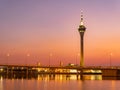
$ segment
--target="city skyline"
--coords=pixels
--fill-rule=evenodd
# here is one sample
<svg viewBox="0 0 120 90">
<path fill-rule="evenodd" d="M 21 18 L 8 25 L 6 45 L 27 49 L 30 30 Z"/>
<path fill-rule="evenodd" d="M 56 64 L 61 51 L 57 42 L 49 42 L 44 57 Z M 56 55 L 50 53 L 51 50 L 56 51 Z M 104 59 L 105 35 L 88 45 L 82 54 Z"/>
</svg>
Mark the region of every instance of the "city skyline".
<svg viewBox="0 0 120 90">
<path fill-rule="evenodd" d="M 27 1 L 22 0 L 18 1 L 12 0 L 11 1 L 7 0 L 3 1 L 4 0 L 0 1 L 0 14 L 1 12 L 0 19 L 0 63 L 2 64 L 6 63 L 15 64 L 24 64 L 28 62 L 30 63 L 28 64 L 35 64 L 39 62 L 43 65 L 48 65 L 49 63 L 49 58 L 53 64 L 58 65 L 61 60 L 64 64 L 73 63 L 77 64 L 76 63 L 76 61 L 79 65 L 79 55 L 80 51 L 79 46 L 79 34 L 77 29 L 80 24 L 80 13 L 82 9 L 84 16 L 84 22 L 87 29 L 87 31 L 85 34 L 85 47 L 84 45 L 85 53 L 84 57 L 85 59 L 85 65 L 109 65 L 111 59 L 111 64 L 114 65 L 119 65 L 120 61 L 120 41 L 119 43 L 120 35 L 120 28 L 119 24 L 120 20 L 119 14 L 120 16 L 120 1 L 118 0 L 92 0 L 94 1 L 86 0 L 75 0 L 77 1 L 69 0 L 64 0 L 60 1 L 56 0 L 48 1 L 49 0 L 43 1 L 44 0 L 39 1 L 25 0 Z"/>
</svg>

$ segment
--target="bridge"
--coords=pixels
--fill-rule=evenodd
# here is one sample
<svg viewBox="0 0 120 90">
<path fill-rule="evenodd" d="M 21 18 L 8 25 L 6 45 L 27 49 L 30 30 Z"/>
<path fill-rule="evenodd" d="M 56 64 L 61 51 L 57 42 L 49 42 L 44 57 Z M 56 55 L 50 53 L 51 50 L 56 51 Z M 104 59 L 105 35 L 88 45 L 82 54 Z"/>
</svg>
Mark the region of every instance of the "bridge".
<svg viewBox="0 0 120 90">
<path fill-rule="evenodd" d="M 110 66 L 112 67 L 108 66 L 87 66 L 83 67 L 77 66 L 46 66 L 30 65 L 0 65 L 0 74 L 3 75 L 12 75 L 17 74 L 22 75 L 22 74 L 26 75 L 30 75 L 43 74 L 74 74 L 82 76 L 83 75 L 95 74 L 99 74 L 106 77 L 119 77 L 120 75 L 120 66 Z"/>
</svg>

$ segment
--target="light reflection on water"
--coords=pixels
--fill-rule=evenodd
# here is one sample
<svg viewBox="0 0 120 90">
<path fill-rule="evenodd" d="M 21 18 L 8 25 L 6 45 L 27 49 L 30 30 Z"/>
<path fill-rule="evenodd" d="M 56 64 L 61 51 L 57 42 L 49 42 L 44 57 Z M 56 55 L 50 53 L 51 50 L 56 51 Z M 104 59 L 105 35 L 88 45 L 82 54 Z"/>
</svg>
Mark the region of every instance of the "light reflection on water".
<svg viewBox="0 0 120 90">
<path fill-rule="evenodd" d="M 120 82 L 119 80 L 101 80 L 104 78 L 100 75 L 84 75 L 82 79 L 82 81 L 80 75 L 79 77 L 76 75 L 50 75 L 44 74 L 42 75 L 43 74 L 39 75 L 35 78 L 18 78 L 20 79 L 16 78 L 5 78 L 1 76 L 0 79 L 0 90 L 119 90 L 120 86 L 119 84 Z"/>
<path fill-rule="evenodd" d="M 0 80 L 0 90 L 3 90 L 3 77 L 1 75 Z"/>
<path fill-rule="evenodd" d="M 30 76 L 22 75 L 16 75 L 10 76 L 12 75 L 8 76 L 10 75 L 0 75 L 0 80 L 5 79 L 13 79 L 11 80 L 17 79 L 21 79 L 21 80 L 25 79 L 29 79 L 44 80 L 48 81 L 51 80 L 60 80 L 58 81 L 63 80 L 120 80 L 120 77 L 102 77 L 102 75 L 84 75 L 81 77 L 80 75 L 68 74 L 40 74 L 38 75 L 33 75 L 35 76 L 28 75 Z"/>
<path fill-rule="evenodd" d="M 45 81 L 54 80 L 60 80 L 58 81 L 65 80 L 102 80 L 102 75 L 84 75 L 82 79 L 81 78 L 79 74 L 79 76 L 75 75 L 56 75 L 52 74 L 54 75 L 38 75 L 37 80 L 47 80 Z"/>
</svg>

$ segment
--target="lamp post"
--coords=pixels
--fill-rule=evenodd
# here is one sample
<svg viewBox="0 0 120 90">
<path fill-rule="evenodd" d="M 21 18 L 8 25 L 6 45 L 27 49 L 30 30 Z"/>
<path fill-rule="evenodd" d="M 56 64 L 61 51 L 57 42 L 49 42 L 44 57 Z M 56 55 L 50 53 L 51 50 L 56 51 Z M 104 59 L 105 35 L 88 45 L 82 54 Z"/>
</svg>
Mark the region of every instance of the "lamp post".
<svg viewBox="0 0 120 90">
<path fill-rule="evenodd" d="M 6 64 L 7 66 L 8 64 L 8 62 L 10 54 L 8 52 L 7 54 L 7 58 L 6 62 L 7 60 Z M 7 76 L 9 72 L 8 68 L 9 70 L 8 66 L 7 67 Z"/>
<path fill-rule="evenodd" d="M 110 68 L 112 64 L 112 60 L 111 62 L 112 58 L 112 53 L 110 53 Z"/>
<path fill-rule="evenodd" d="M 29 52 L 27 55 L 26 65 L 28 65 L 28 60 L 30 56 Z"/>
<path fill-rule="evenodd" d="M 51 62 L 52 52 L 51 54 L 50 52 L 49 57 L 49 68 L 51 64 Z"/>
<path fill-rule="evenodd" d="M 10 55 L 11 54 L 7 53 L 7 58 L 6 63 L 8 66 L 8 62 Z"/>
<path fill-rule="evenodd" d="M 79 56 L 80 58 L 80 53 L 77 53 L 76 58 L 76 65 L 78 65 L 78 61 L 77 63 Z"/>
</svg>

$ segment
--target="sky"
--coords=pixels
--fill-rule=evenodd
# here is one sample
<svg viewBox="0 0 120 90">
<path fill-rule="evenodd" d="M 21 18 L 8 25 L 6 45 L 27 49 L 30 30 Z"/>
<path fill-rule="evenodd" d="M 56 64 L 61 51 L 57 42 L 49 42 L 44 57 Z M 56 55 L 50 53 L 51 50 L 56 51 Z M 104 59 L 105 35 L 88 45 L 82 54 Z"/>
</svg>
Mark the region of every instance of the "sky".
<svg viewBox="0 0 120 90">
<path fill-rule="evenodd" d="M 112 66 L 116 66 L 120 65 L 120 24 L 119 26 L 120 20 L 120 0 L 0 0 L 0 64 L 26 64 L 35 65 L 39 62 L 42 65 L 58 65 L 62 61 L 65 66 L 69 63 L 79 64 L 80 58 L 80 38 L 78 30 L 80 23 L 80 19 L 81 11 L 83 11 L 84 23 L 87 29 L 84 36 L 84 62 L 86 66 L 109 66 L 111 61 Z"/>
</svg>

